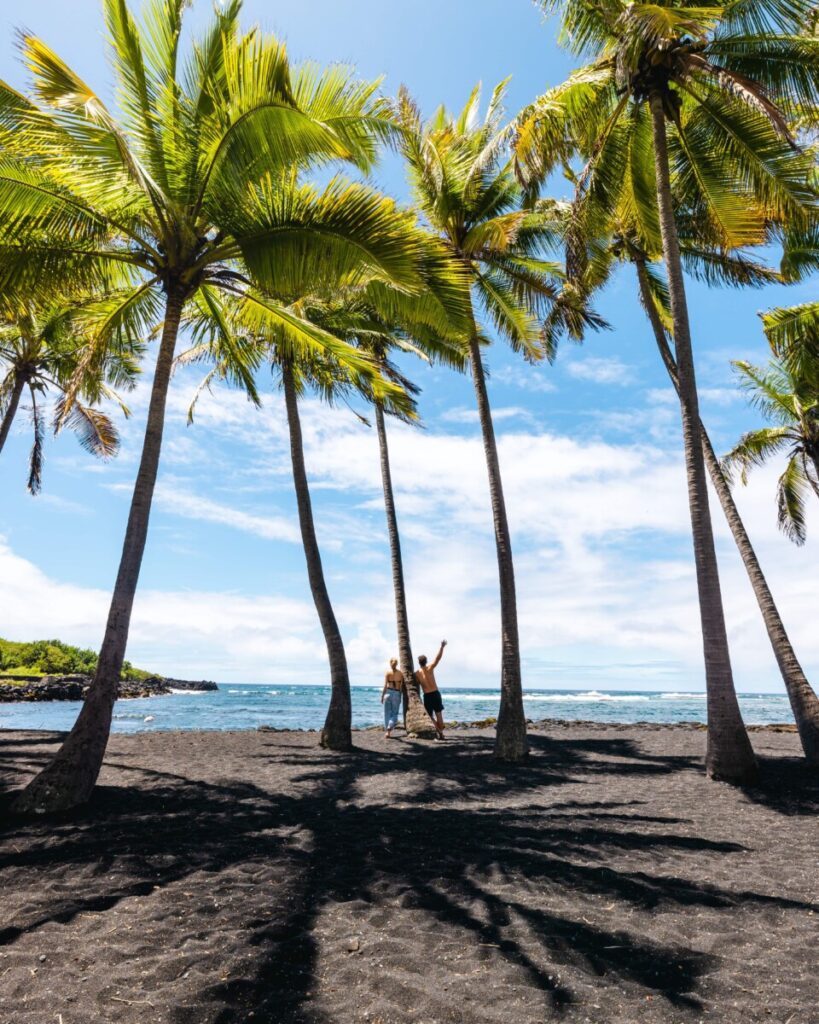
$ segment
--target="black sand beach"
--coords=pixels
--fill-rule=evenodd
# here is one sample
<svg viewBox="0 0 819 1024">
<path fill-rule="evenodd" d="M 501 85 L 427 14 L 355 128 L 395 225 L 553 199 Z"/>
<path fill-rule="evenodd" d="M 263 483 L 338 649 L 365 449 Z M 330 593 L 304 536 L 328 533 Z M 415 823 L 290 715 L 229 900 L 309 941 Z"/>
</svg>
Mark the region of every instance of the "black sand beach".
<svg viewBox="0 0 819 1024">
<path fill-rule="evenodd" d="M 819 1021 L 819 776 L 803 767 L 795 735 L 760 729 L 752 734 L 765 776 L 760 790 L 744 792 L 705 780 L 701 767 L 705 733 L 681 727 L 534 728 L 528 766 L 501 770 L 492 761 L 489 731 L 461 730 L 446 745 L 384 740 L 378 731 L 357 732 L 352 756 L 327 754 L 308 733 L 162 733 L 112 737 L 100 786 L 90 807 L 68 821 L 5 824 L 0 843 L 0 1024 L 234 1024 L 259 1021 L 291 1024 L 537 1024 L 545 1020 L 614 1024 L 691 1022 L 809 1024 Z M 0 732 L 0 782 L 15 787 L 55 749 L 56 734 Z"/>
</svg>

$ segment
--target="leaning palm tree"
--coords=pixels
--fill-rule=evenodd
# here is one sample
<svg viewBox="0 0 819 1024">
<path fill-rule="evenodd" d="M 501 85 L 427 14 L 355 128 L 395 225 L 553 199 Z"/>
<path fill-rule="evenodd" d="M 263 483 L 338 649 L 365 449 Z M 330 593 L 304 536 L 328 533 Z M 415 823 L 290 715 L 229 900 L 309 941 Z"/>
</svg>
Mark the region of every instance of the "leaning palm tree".
<svg viewBox="0 0 819 1024">
<path fill-rule="evenodd" d="M 0 329 L 0 450 L 1 453 L 23 396 L 27 391 L 30 402 L 33 439 L 29 462 L 28 489 L 33 495 L 40 491 L 45 433 L 45 418 L 42 404 L 50 395 L 55 398 L 53 424 L 56 433 L 64 424 L 74 430 L 84 450 L 102 459 L 112 458 L 119 450 L 119 435 L 110 417 L 96 406 L 104 398 L 118 403 L 126 417 L 130 412 L 112 387 L 132 388 L 138 369 L 138 348 L 133 345 L 109 349 L 101 365 L 84 365 L 78 397 L 66 409 L 65 397 L 77 371 L 82 351 L 81 339 L 77 332 L 77 308 L 62 302 L 45 305 L 29 304 L 25 311 L 9 312 Z"/>
<path fill-rule="evenodd" d="M 748 472 L 752 467 L 763 464 L 776 455 L 785 455 L 787 462 L 777 484 L 776 500 L 779 527 L 795 544 L 802 545 L 806 538 L 806 497 L 812 491 L 819 499 L 819 368 L 808 364 L 801 376 L 782 361 L 773 360 L 763 369 L 744 361 L 733 362 L 738 373 L 740 386 L 749 394 L 752 404 L 776 425 L 747 432 L 723 459 L 723 466 L 728 473 L 739 468 L 742 484 L 747 483 Z"/>
<path fill-rule="evenodd" d="M 705 427 L 701 422 L 701 437 L 705 462 L 709 475 L 747 573 L 764 622 L 771 646 L 787 692 L 805 756 L 810 763 L 819 764 L 819 699 L 809 682 L 794 649 L 732 494 L 729 480 L 715 452 Z M 668 316 L 662 316 L 663 304 L 659 303 L 657 282 L 651 277 L 647 262 L 639 257 L 634 260 L 637 272 L 641 301 L 649 319 L 661 357 L 675 389 L 679 387 L 676 362 L 668 339 Z M 713 254 L 715 261 L 727 261 L 725 254 Z"/>
<path fill-rule="evenodd" d="M 93 789 L 106 748 L 146 537 L 161 448 L 166 399 L 180 322 L 186 305 L 197 299 L 208 302 L 221 292 L 238 293 L 244 306 L 271 320 L 303 345 L 322 345 L 317 333 L 270 295 L 285 291 L 288 277 L 318 276 L 330 266 L 339 275 L 374 266 L 405 284 L 415 281 L 414 250 L 382 224 L 368 235 L 369 190 L 339 182 L 323 192 L 288 187 L 294 170 L 341 159 L 368 168 L 391 125 L 387 104 L 376 96 L 376 85 L 360 83 L 343 67 L 324 71 L 309 66 L 293 74 L 282 44 L 256 31 L 239 33 L 240 0 L 230 0 L 215 12 L 210 27 L 183 59 L 180 42 L 186 0 L 149 0 L 139 25 L 124 0 L 103 0 L 118 91 L 119 121 L 85 82 L 39 39 L 22 36 L 22 55 L 33 77 L 33 99 L 0 84 L 0 288 L 17 296 L 27 289 L 64 291 L 69 273 L 72 287 L 93 290 L 111 279 L 113 265 L 131 290 L 99 304 L 84 359 L 92 363 L 125 321 L 136 335 L 162 324 L 141 459 L 134 489 L 122 555 L 94 680 L 76 723 L 53 760 L 15 800 L 18 811 L 41 811 L 72 807 L 86 800 Z M 66 396 L 66 415 L 79 389 L 79 377 Z"/>
<path fill-rule="evenodd" d="M 703 422 L 700 426 L 705 465 L 747 573 L 788 695 L 806 758 L 812 763 L 819 763 L 819 699 L 807 679 L 792 644 L 732 494 L 729 481 L 723 472 Z M 576 261 L 583 268 L 579 278 L 568 280 L 564 290 L 572 301 L 588 304 L 591 294 L 608 283 L 615 269 L 624 263 L 635 267 L 640 301 L 647 315 L 659 353 L 675 391 L 679 386 L 671 332 L 672 324 L 667 284 L 642 246 L 633 225 L 608 217 L 608 234 L 587 240 L 585 257 Z M 729 254 L 703 244 L 703 239 L 681 237 L 681 254 L 689 273 L 709 285 L 758 286 L 780 279 L 774 271 L 743 254 Z M 562 333 L 574 334 L 575 340 L 582 340 L 582 329 L 578 332 L 573 321 L 557 318 L 549 324 L 551 348 L 554 352 Z M 565 309 L 567 302 L 562 293 L 555 303 L 556 314 Z M 569 208 L 563 212 L 570 233 L 572 212 Z"/>
<path fill-rule="evenodd" d="M 458 116 L 441 107 L 426 124 L 405 90 L 400 97 L 401 142 L 418 208 L 431 230 L 441 238 L 452 260 L 471 283 L 471 300 L 468 350 L 487 465 L 499 572 L 501 623 L 501 697 L 494 753 L 500 760 L 515 762 L 525 758 L 528 750 L 523 702 L 513 556 L 496 442 L 481 349 L 491 341 L 490 330 L 531 359 L 542 358 L 540 321 L 549 309 L 561 268 L 545 258 L 553 239 L 550 220 L 539 210 L 521 211 L 522 192 L 515 179 L 508 155 L 509 132 L 501 120 L 505 82 L 494 90 L 484 119 L 479 118 L 480 90 L 476 88 Z"/>
<path fill-rule="evenodd" d="M 539 0 L 545 11 L 561 9 L 563 39 L 578 53 L 591 54 L 592 62 L 538 100 L 522 119 L 517 136 L 518 168 L 527 185 L 535 185 L 557 164 L 578 155 L 586 162 L 578 178 L 576 207 L 579 236 L 583 234 L 584 207 L 613 210 L 627 201 L 642 236 L 663 253 L 669 286 L 706 673 L 709 725 L 706 767 L 710 776 L 738 783 L 754 781 L 757 773 L 753 752 L 742 721 L 734 687 L 707 492 L 691 334 L 678 232 L 678 216 L 696 216 L 705 209 L 719 232 L 719 245 L 727 250 L 764 241 L 771 221 L 802 220 L 815 200 L 809 181 L 811 158 L 795 151 L 786 118 L 797 103 L 815 107 L 819 85 L 815 72 L 819 40 L 797 37 L 811 5 L 801 0 L 714 3 L 707 7 L 677 0 L 644 4 L 618 0 Z"/>
</svg>

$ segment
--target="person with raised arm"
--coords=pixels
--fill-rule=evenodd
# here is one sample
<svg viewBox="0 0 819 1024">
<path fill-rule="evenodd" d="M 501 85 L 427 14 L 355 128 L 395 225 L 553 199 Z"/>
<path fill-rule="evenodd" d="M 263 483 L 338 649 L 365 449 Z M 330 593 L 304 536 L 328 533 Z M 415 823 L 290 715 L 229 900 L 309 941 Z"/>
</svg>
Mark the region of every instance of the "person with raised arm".
<svg viewBox="0 0 819 1024">
<path fill-rule="evenodd" d="M 418 661 L 420 667 L 415 676 L 423 693 L 423 702 L 426 710 L 432 720 L 436 730 L 436 740 L 445 740 L 444 736 L 443 703 L 437 684 L 434 671 L 440 662 L 447 644 L 447 640 L 442 640 L 437 656 L 430 665 L 425 655 L 419 656 Z"/>
</svg>

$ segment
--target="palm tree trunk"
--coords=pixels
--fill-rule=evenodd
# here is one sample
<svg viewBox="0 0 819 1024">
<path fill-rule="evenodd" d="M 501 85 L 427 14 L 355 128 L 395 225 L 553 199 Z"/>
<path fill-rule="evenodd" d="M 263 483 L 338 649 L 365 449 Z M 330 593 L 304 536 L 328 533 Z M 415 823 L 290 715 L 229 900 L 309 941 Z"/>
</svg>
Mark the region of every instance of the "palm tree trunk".
<svg viewBox="0 0 819 1024">
<path fill-rule="evenodd" d="M 289 430 L 291 455 L 299 519 L 311 591 L 327 647 L 331 679 L 331 699 L 320 740 L 322 746 L 339 751 L 352 749 L 351 724 L 351 697 L 348 671 L 344 646 L 327 590 L 315 531 L 309 487 L 305 467 L 302 435 L 298 410 L 297 390 L 292 368 L 288 360 L 282 360 L 282 379 Z"/>
<path fill-rule="evenodd" d="M 809 684 L 792 646 L 763 572 L 705 428 L 701 422 L 700 427 L 705 464 L 751 583 L 790 702 L 805 755 L 809 762 L 819 764 L 819 699 Z M 679 390 L 676 363 L 654 304 L 644 263 L 636 260 L 636 266 L 641 295 L 660 353 L 675 389 Z"/>
<path fill-rule="evenodd" d="M 656 92 L 650 97 L 659 216 L 665 262 L 668 276 L 678 372 L 680 404 L 703 642 L 706 677 L 708 724 L 706 769 L 709 776 L 736 784 L 751 784 L 757 780 L 756 760 L 740 712 L 733 680 L 709 506 L 700 428 L 699 408 L 687 305 L 678 238 L 673 210 L 665 120 L 661 95 Z"/>
<path fill-rule="evenodd" d="M 434 736 L 435 730 L 420 701 L 418 684 L 415 678 L 410 636 L 402 557 L 392 482 L 388 443 L 383 408 L 376 401 L 375 412 L 384 500 L 390 549 L 395 606 L 399 659 L 405 682 L 404 694 L 405 700 L 405 725 L 408 733 L 419 735 Z"/>
<path fill-rule="evenodd" d="M 132 611 L 148 529 L 152 501 L 158 469 L 164 425 L 165 407 L 185 291 L 177 284 L 168 289 L 163 330 L 156 364 L 140 465 L 135 483 L 120 563 L 96 670 L 84 704 L 71 731 L 52 761 L 22 792 L 13 803 L 14 810 L 23 813 L 39 813 L 69 809 L 87 801 L 92 792 L 101 768 L 110 731 L 111 718 L 126 649 Z"/>
<path fill-rule="evenodd" d="M 473 379 L 488 471 L 491 504 L 493 516 L 499 573 L 502 637 L 502 660 L 501 695 L 495 743 L 495 756 L 501 761 L 516 762 L 523 760 L 529 753 L 523 704 L 514 566 L 495 436 L 478 340 L 473 336 L 469 348 Z"/>
<path fill-rule="evenodd" d="M 18 373 L 15 378 L 15 381 L 6 411 L 0 424 L 0 453 L 2 451 L 18 408 L 20 399 L 26 382 L 24 376 Z"/>
</svg>

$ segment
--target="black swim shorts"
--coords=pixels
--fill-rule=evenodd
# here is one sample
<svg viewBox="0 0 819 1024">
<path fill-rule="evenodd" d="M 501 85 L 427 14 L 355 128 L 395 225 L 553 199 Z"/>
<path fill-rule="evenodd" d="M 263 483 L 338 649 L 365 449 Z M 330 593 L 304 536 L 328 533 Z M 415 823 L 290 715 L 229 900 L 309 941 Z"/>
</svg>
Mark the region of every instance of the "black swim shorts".
<svg viewBox="0 0 819 1024">
<path fill-rule="evenodd" d="M 436 713 L 443 712 L 443 704 L 440 691 L 436 690 L 423 693 L 423 701 L 425 709 L 432 718 Z"/>
</svg>

